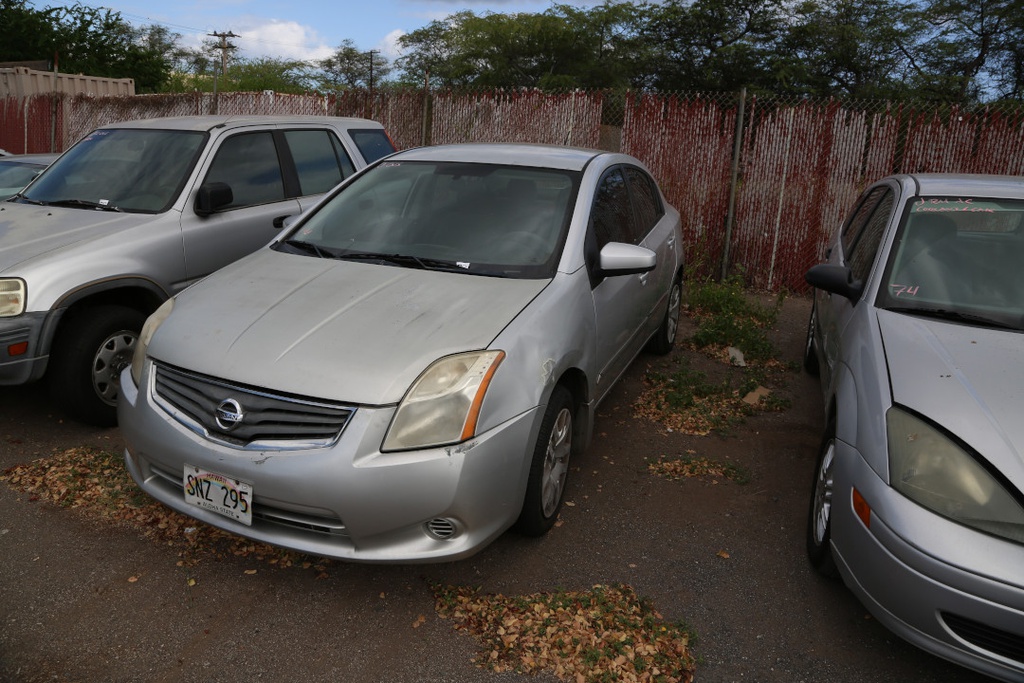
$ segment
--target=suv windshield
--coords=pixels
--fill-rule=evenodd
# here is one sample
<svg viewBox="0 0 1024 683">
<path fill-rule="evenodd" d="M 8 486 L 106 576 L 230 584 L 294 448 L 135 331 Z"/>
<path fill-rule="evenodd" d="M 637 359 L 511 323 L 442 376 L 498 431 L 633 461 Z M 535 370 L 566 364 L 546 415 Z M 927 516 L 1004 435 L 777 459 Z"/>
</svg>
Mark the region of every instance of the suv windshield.
<svg viewBox="0 0 1024 683">
<path fill-rule="evenodd" d="M 915 200 L 909 207 L 891 251 L 879 303 L 885 308 L 974 324 L 1021 329 L 1024 318 L 1024 270 L 1019 266 L 1024 260 L 1024 201 L 966 197 L 925 197 Z"/>
<path fill-rule="evenodd" d="M 318 258 L 334 258 L 386 263 L 403 267 L 429 268 L 505 277 L 530 278 L 551 277 L 558 262 L 579 183 L 578 172 L 473 163 L 385 161 L 350 183 L 305 221 L 278 248 Z"/>
<path fill-rule="evenodd" d="M 206 133 L 189 131 L 133 129 L 100 129 L 84 138 L 44 172 L 22 198 L 32 203 L 147 213 L 157 213 L 167 210 L 179 193 L 205 144 Z"/>
</svg>

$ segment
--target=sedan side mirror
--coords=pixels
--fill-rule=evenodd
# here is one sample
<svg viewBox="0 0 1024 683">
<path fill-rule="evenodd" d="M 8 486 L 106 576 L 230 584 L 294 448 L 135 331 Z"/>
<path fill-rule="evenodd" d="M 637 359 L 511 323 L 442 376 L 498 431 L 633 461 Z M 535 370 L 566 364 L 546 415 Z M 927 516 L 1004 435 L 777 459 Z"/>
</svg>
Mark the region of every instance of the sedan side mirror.
<svg viewBox="0 0 1024 683">
<path fill-rule="evenodd" d="M 656 267 L 657 256 L 655 252 L 646 248 L 630 244 L 613 242 L 605 245 L 600 252 L 600 270 L 602 275 L 611 276 L 632 274 L 649 272 Z"/>
<path fill-rule="evenodd" d="M 197 193 L 194 210 L 197 215 L 205 217 L 210 215 L 222 208 L 231 204 L 233 200 L 233 193 L 231 188 L 228 184 L 221 182 L 213 182 L 204 184 L 200 187 Z"/>
<path fill-rule="evenodd" d="M 809 285 L 827 292 L 843 296 L 855 304 L 863 292 L 864 283 L 858 280 L 854 280 L 852 272 L 848 267 L 831 264 L 818 264 L 809 269 L 805 275 L 805 280 Z"/>
</svg>

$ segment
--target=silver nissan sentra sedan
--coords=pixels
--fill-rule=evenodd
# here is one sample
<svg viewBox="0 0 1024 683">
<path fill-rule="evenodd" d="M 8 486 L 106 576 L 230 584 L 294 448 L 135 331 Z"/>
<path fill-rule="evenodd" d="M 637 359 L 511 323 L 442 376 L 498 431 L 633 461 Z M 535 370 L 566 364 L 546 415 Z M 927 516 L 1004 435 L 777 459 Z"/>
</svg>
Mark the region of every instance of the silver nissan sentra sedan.
<svg viewBox="0 0 1024 683">
<path fill-rule="evenodd" d="M 811 268 L 805 279 L 817 288 L 808 330 L 805 366 L 820 374 L 827 419 L 811 492 L 806 546 L 813 565 L 824 575 L 839 575 L 878 621 L 916 646 L 1004 681 L 1024 681 L 1024 178 L 910 174 L 882 179 L 865 191 L 829 246 L 828 262 Z"/>
<path fill-rule="evenodd" d="M 119 412 L 128 471 L 143 490 L 174 509 L 237 534 L 307 553 L 365 562 L 431 562 L 471 556 L 511 526 L 528 535 L 541 535 L 552 527 L 562 506 L 570 457 L 581 452 L 591 437 L 597 405 L 642 348 L 666 354 L 675 342 L 682 285 L 682 249 L 679 214 L 664 199 L 647 169 L 627 155 L 561 147 L 489 144 L 430 147 L 394 154 L 339 186 L 267 247 L 209 277 L 170 300 L 146 321 L 131 367 L 123 372 Z"/>
</svg>

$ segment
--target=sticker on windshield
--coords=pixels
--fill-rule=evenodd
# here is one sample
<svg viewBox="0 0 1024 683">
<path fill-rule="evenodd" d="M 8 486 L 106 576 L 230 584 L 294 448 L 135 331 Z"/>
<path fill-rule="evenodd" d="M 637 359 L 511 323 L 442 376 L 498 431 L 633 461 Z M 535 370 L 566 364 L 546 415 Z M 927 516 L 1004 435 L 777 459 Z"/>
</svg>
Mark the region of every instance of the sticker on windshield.
<svg viewBox="0 0 1024 683">
<path fill-rule="evenodd" d="M 908 285 L 892 284 L 890 286 L 893 291 L 892 293 L 894 297 L 908 296 L 912 297 L 917 295 L 919 288 L 917 285 L 912 286 Z"/>
<path fill-rule="evenodd" d="M 971 198 L 945 198 L 934 197 L 930 198 L 921 198 L 912 205 L 912 213 L 945 213 L 958 212 L 981 213 L 993 213 L 1002 209 L 997 204 L 975 200 Z"/>
</svg>

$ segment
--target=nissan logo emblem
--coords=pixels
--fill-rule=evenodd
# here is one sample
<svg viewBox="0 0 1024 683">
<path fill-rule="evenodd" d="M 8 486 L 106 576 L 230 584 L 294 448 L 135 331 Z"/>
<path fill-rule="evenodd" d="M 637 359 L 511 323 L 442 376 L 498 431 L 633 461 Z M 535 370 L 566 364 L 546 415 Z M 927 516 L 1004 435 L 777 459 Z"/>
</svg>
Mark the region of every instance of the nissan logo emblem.
<svg viewBox="0 0 1024 683">
<path fill-rule="evenodd" d="M 243 421 L 244 414 L 240 405 L 236 400 L 228 398 L 222 401 L 217 407 L 214 413 L 215 421 L 220 428 L 226 432 L 232 430 Z"/>
</svg>

